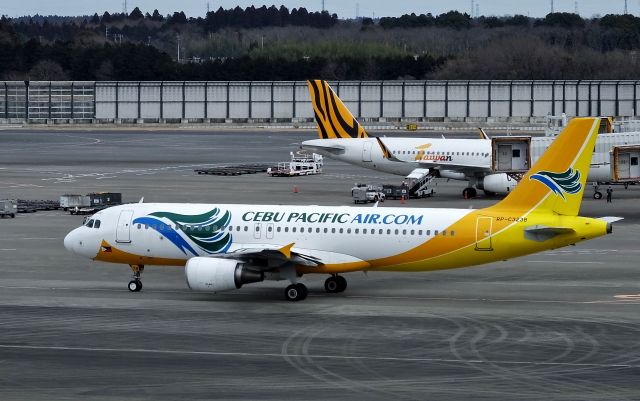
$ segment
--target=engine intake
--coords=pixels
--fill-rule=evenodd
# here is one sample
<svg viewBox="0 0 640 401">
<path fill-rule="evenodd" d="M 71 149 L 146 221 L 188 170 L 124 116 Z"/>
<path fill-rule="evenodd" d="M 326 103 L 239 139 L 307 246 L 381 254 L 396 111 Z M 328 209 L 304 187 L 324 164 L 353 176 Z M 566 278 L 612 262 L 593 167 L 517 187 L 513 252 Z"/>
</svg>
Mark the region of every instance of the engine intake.
<svg viewBox="0 0 640 401">
<path fill-rule="evenodd" d="M 185 276 L 187 284 L 190 289 L 198 291 L 216 292 L 232 290 L 241 288 L 245 284 L 264 281 L 264 273 L 249 269 L 242 263 L 237 260 L 229 259 L 198 257 L 194 257 L 187 261 L 185 268 Z"/>
</svg>

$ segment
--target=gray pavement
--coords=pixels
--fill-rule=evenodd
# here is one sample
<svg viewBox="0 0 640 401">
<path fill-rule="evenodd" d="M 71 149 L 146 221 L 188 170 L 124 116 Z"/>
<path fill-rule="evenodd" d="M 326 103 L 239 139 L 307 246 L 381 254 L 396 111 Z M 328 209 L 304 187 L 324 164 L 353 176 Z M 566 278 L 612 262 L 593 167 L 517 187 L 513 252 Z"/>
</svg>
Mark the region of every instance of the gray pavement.
<svg viewBox="0 0 640 401">
<path fill-rule="evenodd" d="M 127 289 L 129 267 L 88 261 L 72 255 L 62 248 L 62 237 L 83 219 L 57 211 L 41 212 L 0 220 L 0 400 L 273 399 L 322 400 L 326 399 L 533 400 L 640 400 L 640 250 L 639 187 L 626 190 L 616 186 L 613 205 L 585 197 L 582 214 L 625 216 L 612 235 L 571 247 L 480 267 L 428 273 L 355 273 L 346 275 L 350 286 L 343 295 L 324 294 L 321 276 L 304 277 L 312 293 L 303 303 L 284 302 L 282 282 L 246 286 L 236 292 L 213 295 L 189 292 L 181 268 L 149 267 L 144 274 L 144 291 L 131 294 Z M 314 136 L 312 132 L 76 131 L 59 130 L 48 132 L 0 132 L 0 198 L 56 199 L 60 194 L 99 191 L 122 191 L 126 201 L 192 202 L 349 205 L 349 188 L 357 181 L 395 182 L 399 178 L 326 160 L 325 175 L 300 178 L 271 178 L 261 174 L 236 177 L 198 176 L 192 168 L 224 163 L 286 160 L 299 142 Z M 484 207 L 497 199 L 461 200 L 462 183 L 441 181 L 435 198 L 407 202 L 404 207 Z M 400 206 L 399 201 L 387 201 L 385 205 Z"/>
</svg>

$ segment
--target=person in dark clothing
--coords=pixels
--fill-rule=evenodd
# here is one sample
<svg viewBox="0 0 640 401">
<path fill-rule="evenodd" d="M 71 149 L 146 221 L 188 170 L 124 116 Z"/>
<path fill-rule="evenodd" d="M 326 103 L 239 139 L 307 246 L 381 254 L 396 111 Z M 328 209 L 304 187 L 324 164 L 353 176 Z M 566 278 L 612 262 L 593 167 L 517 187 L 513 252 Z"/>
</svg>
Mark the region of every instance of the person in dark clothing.
<svg viewBox="0 0 640 401">
<path fill-rule="evenodd" d="M 606 191 L 607 193 L 607 203 L 611 203 L 612 201 L 612 196 L 613 190 L 611 186 L 609 186 Z"/>
</svg>

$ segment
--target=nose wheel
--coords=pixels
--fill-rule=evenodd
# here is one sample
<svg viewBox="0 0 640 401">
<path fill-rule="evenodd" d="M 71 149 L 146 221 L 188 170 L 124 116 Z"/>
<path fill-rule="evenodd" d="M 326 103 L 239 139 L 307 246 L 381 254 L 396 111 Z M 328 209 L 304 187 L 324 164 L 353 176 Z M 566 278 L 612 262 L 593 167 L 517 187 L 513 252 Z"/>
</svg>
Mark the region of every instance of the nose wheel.
<svg viewBox="0 0 640 401">
<path fill-rule="evenodd" d="M 128 287 L 129 291 L 134 292 L 138 292 L 142 290 L 141 274 L 144 269 L 144 265 L 130 265 L 131 268 L 133 272 L 132 280 L 128 283 Z"/>
<path fill-rule="evenodd" d="M 345 291 L 347 287 L 347 280 L 342 276 L 337 275 L 333 275 L 328 278 L 325 282 L 324 286 L 326 292 L 331 293 L 339 293 Z"/>
</svg>

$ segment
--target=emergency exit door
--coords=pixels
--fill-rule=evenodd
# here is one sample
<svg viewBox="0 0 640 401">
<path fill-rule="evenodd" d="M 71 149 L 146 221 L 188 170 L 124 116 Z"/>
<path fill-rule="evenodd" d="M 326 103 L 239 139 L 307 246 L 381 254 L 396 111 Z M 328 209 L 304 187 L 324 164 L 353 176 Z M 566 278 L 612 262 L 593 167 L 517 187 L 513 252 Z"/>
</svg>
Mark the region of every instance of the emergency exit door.
<svg viewBox="0 0 640 401">
<path fill-rule="evenodd" d="M 121 243 L 131 243 L 130 233 L 131 221 L 133 214 L 133 210 L 123 210 L 120 214 L 117 225 L 116 232 L 116 242 Z"/>
<path fill-rule="evenodd" d="M 481 216 L 477 218 L 476 229 L 476 245 L 475 249 L 478 251 L 492 251 L 492 244 L 491 237 L 492 223 L 493 219 L 491 217 Z"/>
</svg>

